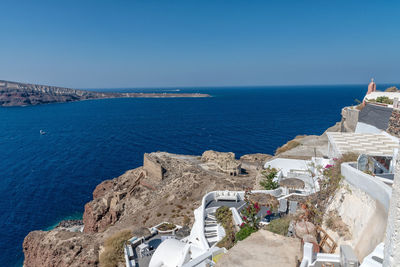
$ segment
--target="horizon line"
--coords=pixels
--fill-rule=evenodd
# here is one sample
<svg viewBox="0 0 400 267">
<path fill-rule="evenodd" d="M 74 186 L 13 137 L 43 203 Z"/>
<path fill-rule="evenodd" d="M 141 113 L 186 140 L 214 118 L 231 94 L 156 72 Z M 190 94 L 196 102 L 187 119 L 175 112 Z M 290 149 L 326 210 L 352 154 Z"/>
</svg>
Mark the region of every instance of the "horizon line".
<svg viewBox="0 0 400 267">
<path fill-rule="evenodd" d="M 321 86 L 359 86 L 363 85 L 368 86 L 369 82 L 363 83 L 337 83 L 323 84 L 319 83 L 313 84 L 278 84 L 264 85 L 266 84 L 256 85 L 247 84 L 239 85 L 203 85 L 199 86 L 191 85 L 177 86 L 173 85 L 167 86 L 139 86 L 117 87 L 72 87 L 57 85 L 52 85 L 44 83 L 37 83 L 16 81 L 12 81 L 8 80 L 0 79 L 0 81 L 11 82 L 16 83 L 29 84 L 58 87 L 70 89 L 83 90 L 92 90 L 96 89 L 101 90 L 129 89 L 169 89 L 192 88 L 211 88 L 209 87 L 218 88 L 226 88 L 257 87 L 301 87 L 308 86 L 312 87 Z M 392 86 L 400 85 L 400 82 L 385 82 L 381 83 L 377 83 L 377 85 Z"/>
<path fill-rule="evenodd" d="M 202 88 L 206 89 L 207 88 L 231 88 L 254 87 L 303 87 L 308 86 L 312 87 L 323 86 L 329 87 L 330 86 L 368 86 L 369 82 L 367 83 L 348 83 L 326 84 L 289 84 L 285 85 L 281 84 L 267 85 L 214 85 L 191 86 L 187 85 L 183 86 L 157 86 L 127 87 L 87 87 L 75 88 L 81 90 L 93 90 L 97 89 L 104 90 L 127 89 L 183 89 L 188 88 L 192 89 Z M 391 83 L 381 83 L 377 85 L 392 86 L 399 86 L 400 82 Z"/>
</svg>

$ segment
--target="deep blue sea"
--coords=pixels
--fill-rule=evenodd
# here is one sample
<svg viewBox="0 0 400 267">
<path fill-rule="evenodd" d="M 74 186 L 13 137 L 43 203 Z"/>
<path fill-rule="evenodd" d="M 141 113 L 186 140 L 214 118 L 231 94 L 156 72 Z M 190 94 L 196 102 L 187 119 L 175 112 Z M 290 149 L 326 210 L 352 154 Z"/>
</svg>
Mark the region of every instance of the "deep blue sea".
<svg viewBox="0 0 400 267">
<path fill-rule="evenodd" d="M 299 134 L 321 134 L 341 118 L 340 111 L 343 106 L 355 104 L 355 99 L 362 99 L 366 91 L 366 86 L 347 86 L 255 87 L 209 88 L 183 88 L 180 92 L 199 92 L 212 94 L 213 98 L 111 99 L 26 107 L 0 108 L 0 266 L 20 266 L 23 260 L 22 243 L 25 236 L 32 230 L 47 229 L 66 217 L 76 218 L 82 215 L 85 203 L 91 200 L 94 187 L 105 179 L 110 179 L 142 164 L 143 153 L 156 151 L 200 155 L 204 150 L 233 151 L 237 157 L 249 153 L 273 153 L 276 148 Z M 38 134 L 42 128 L 47 135 Z M 138 91 L 132 89 L 124 91 Z"/>
</svg>

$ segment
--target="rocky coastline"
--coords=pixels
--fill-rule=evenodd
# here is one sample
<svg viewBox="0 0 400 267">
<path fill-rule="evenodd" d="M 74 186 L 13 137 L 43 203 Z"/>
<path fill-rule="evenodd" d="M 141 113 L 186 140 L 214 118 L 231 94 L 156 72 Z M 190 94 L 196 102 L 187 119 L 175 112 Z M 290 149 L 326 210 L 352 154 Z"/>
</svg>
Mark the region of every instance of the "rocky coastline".
<svg viewBox="0 0 400 267">
<path fill-rule="evenodd" d="M 51 86 L 5 81 L 0 80 L 0 106 L 6 107 L 19 106 L 27 106 L 44 104 L 55 103 L 73 102 L 76 101 L 100 99 L 115 98 L 194 98 L 211 97 L 207 94 L 193 93 L 130 93 L 108 92 L 101 92 L 80 90 Z"/>
<path fill-rule="evenodd" d="M 246 169 L 246 175 L 240 176 L 233 176 L 213 168 L 215 162 L 203 162 L 199 156 L 179 155 L 162 152 L 145 154 L 143 166 L 128 171 L 116 178 L 102 182 L 93 190 L 93 200 L 86 204 L 83 219 L 84 228 L 82 232 L 71 232 L 70 227 L 82 223 L 78 221 L 61 222 L 58 227 L 50 231 L 32 231 L 26 237 L 23 243 L 23 251 L 25 255 L 24 266 L 98 266 L 100 253 L 105 239 L 116 232 L 128 229 L 133 231 L 159 223 L 165 220 L 181 225 L 190 225 L 194 222 L 193 211 L 200 203 L 203 195 L 207 192 L 219 189 L 233 190 L 254 187 L 255 177 L 258 172 L 256 168 L 258 159 L 268 157 L 268 155 L 247 156 L 245 165 Z M 231 160 L 231 153 L 223 153 L 217 159 L 222 162 Z M 162 172 L 157 175 L 158 169 Z"/>
<path fill-rule="evenodd" d="M 171 223 L 190 226 L 194 221 L 193 210 L 201 204 L 202 196 L 207 192 L 218 190 L 242 190 L 247 188 L 260 189 L 259 183 L 263 164 L 265 160 L 274 156 L 259 153 L 242 156 L 239 160 L 232 159 L 232 153 L 223 153 L 211 151 L 207 151 L 202 155 L 207 155 L 206 162 L 201 156 L 179 155 L 163 152 L 156 152 L 144 155 L 143 166 L 128 171 L 115 179 L 102 181 L 93 191 L 93 200 L 86 204 L 82 220 L 83 226 L 82 232 L 71 231 L 70 227 L 82 222 L 63 222 L 57 227 L 50 231 L 32 231 L 26 237 L 23 243 L 23 250 L 25 257 L 24 266 L 99 266 L 99 256 L 102 252 L 104 241 L 113 234 L 123 230 L 137 231 L 141 229 L 167 220 Z M 275 156 L 291 158 L 309 158 L 326 153 L 328 139 L 325 133 L 320 136 L 299 136 L 294 139 L 299 144 L 294 147 Z M 230 165 L 240 165 L 245 172 L 241 175 L 233 176 L 214 166 L 222 162 L 226 165 L 228 160 Z M 341 121 L 326 131 L 342 131 L 347 119 L 343 117 Z"/>
</svg>

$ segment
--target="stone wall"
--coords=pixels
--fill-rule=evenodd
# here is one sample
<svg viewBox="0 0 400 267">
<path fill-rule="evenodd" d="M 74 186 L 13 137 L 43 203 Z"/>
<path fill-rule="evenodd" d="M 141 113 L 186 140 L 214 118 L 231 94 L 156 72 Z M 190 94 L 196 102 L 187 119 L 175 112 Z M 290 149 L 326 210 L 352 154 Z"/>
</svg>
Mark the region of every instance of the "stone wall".
<svg viewBox="0 0 400 267">
<path fill-rule="evenodd" d="M 389 133 L 392 135 L 400 138 L 400 110 L 394 109 L 391 116 L 389 120 L 389 123 L 387 131 Z"/>
<path fill-rule="evenodd" d="M 146 176 L 158 182 L 162 180 L 165 170 L 157 160 L 153 158 L 147 153 L 144 154 L 143 167 L 146 172 Z"/>
<path fill-rule="evenodd" d="M 342 127 L 341 131 L 344 132 L 354 132 L 356 128 L 358 122 L 359 114 L 359 110 L 356 109 L 351 107 L 346 107 L 342 109 Z"/>
<path fill-rule="evenodd" d="M 327 232 L 335 241 L 339 245 L 335 253 L 339 252 L 340 245 L 350 245 L 353 249 L 359 260 L 361 260 L 373 251 L 376 246 L 384 240 L 387 220 L 387 212 L 381 203 L 373 198 L 362 190 L 344 180 L 343 187 L 338 190 L 327 209 L 324 219 L 323 227 Z M 327 224 L 331 210 L 338 215 L 340 219 L 348 228 L 348 233 L 344 232 L 338 228 L 331 229 Z M 336 217 L 335 221 L 339 220 Z"/>
<path fill-rule="evenodd" d="M 241 162 L 235 159 L 235 154 L 231 152 L 219 152 L 211 150 L 210 150 L 203 152 L 201 159 L 204 162 L 215 165 L 220 171 L 228 174 L 232 176 L 236 176 L 241 174 Z"/>
</svg>

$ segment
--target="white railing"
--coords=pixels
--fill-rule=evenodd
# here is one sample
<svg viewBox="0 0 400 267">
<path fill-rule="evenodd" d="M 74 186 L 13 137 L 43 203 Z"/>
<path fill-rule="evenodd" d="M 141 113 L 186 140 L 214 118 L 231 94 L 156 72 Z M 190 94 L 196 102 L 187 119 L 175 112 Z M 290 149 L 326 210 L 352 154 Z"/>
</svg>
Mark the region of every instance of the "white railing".
<svg viewBox="0 0 400 267">
<path fill-rule="evenodd" d="M 341 255 L 336 254 L 318 253 L 314 253 L 313 250 L 313 244 L 309 243 L 306 242 L 303 247 L 303 258 L 300 267 L 304 267 L 325 266 L 332 266 L 327 264 L 334 264 L 334 266 L 340 266 L 341 261 Z"/>
<path fill-rule="evenodd" d="M 131 245 L 129 245 L 129 248 L 125 243 L 124 245 L 124 254 L 126 265 L 126 267 L 134 267 L 136 266 L 135 261 L 133 258 L 132 260 L 129 258 L 134 256 Z"/>
<path fill-rule="evenodd" d="M 363 191 L 382 204 L 388 213 L 389 208 L 392 189 L 378 178 L 365 173 L 353 167 L 354 163 L 342 163 L 341 168 L 341 172 L 347 182 Z"/>
<path fill-rule="evenodd" d="M 204 249 L 209 249 L 209 245 L 205 237 L 205 231 L 204 233 L 205 223 L 206 214 L 205 212 L 205 208 L 209 202 L 213 201 L 215 197 L 214 194 L 216 192 L 211 192 L 209 193 L 208 193 L 203 197 L 201 206 L 200 213 L 201 223 L 200 236 L 199 235 L 200 240 L 199 240 Z"/>
<path fill-rule="evenodd" d="M 215 255 L 223 253 L 226 253 L 226 249 L 224 248 L 222 248 L 214 247 L 209 250 L 188 262 L 181 266 L 184 267 L 193 267 L 197 266 L 204 261 L 210 258 L 211 256 L 211 258 Z"/>
<path fill-rule="evenodd" d="M 164 224 L 169 224 L 169 223 L 165 221 L 163 222 L 162 222 L 154 226 L 149 229 L 150 231 L 154 229 L 157 230 L 158 233 L 162 234 L 171 233 L 176 233 L 174 232 L 182 228 L 183 227 L 179 225 L 175 225 L 175 228 L 170 230 L 165 230 L 163 231 L 157 228 Z"/>
<path fill-rule="evenodd" d="M 232 213 L 232 215 L 235 225 L 239 225 L 240 226 L 243 222 L 243 221 L 240 215 L 239 214 L 237 209 L 233 207 L 230 208 L 230 209 Z"/>
<path fill-rule="evenodd" d="M 277 199 L 278 201 L 282 199 L 285 199 L 291 196 L 307 196 L 311 194 L 309 193 L 291 193 L 287 195 L 285 195 Z"/>
</svg>

